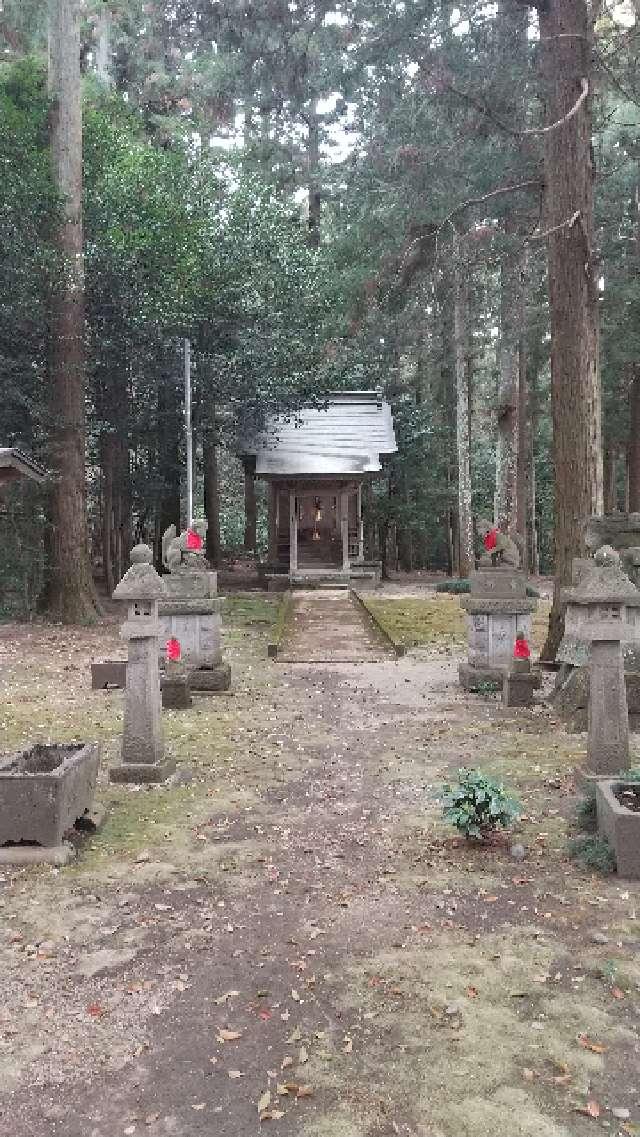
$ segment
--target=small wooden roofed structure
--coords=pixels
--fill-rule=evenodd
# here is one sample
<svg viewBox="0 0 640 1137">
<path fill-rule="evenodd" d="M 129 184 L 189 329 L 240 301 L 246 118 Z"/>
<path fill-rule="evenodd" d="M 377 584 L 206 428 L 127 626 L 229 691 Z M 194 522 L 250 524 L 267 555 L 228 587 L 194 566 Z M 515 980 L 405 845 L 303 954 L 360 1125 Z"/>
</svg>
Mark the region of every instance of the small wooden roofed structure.
<svg viewBox="0 0 640 1137">
<path fill-rule="evenodd" d="M 378 391 L 354 391 L 328 395 L 318 406 L 306 408 L 289 416 L 273 416 L 258 437 L 245 443 L 241 451 L 247 469 L 269 483 L 269 550 L 267 577 L 288 577 L 290 583 L 307 584 L 322 582 L 347 584 L 354 576 L 363 580 L 379 580 L 379 566 L 365 559 L 362 502 L 363 486 L 382 473 L 384 459 L 397 451 L 391 408 Z"/>
<path fill-rule="evenodd" d="M 38 463 L 16 447 L 0 447 L 0 493 L 13 481 L 26 477 L 42 483 L 47 477 L 47 471 Z"/>
</svg>

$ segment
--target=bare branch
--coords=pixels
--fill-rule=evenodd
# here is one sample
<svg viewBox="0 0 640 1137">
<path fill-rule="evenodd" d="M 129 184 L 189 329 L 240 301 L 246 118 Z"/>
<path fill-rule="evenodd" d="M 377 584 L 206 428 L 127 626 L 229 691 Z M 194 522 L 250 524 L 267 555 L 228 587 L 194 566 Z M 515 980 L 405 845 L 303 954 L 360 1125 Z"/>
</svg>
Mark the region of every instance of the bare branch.
<svg viewBox="0 0 640 1137">
<path fill-rule="evenodd" d="M 562 230 L 572 228 L 582 218 L 579 209 L 569 218 L 563 222 L 543 232 L 535 233 L 531 234 L 527 239 L 527 243 L 537 241 L 543 241 L 553 234 Z"/>
<path fill-rule="evenodd" d="M 542 136 L 552 132 L 565 124 L 575 116 L 589 95 L 590 89 L 588 79 L 582 78 L 581 83 L 581 93 L 573 107 L 560 120 L 541 128 L 522 129 L 514 128 L 504 122 L 495 115 L 485 102 L 448 84 L 447 89 L 456 96 L 465 100 L 475 107 L 508 134 L 519 139 L 529 137 Z"/>
<path fill-rule="evenodd" d="M 542 187 L 539 179 L 531 179 L 526 181 L 506 186 L 500 187 L 486 194 L 479 197 L 471 198 L 459 204 L 447 215 L 438 227 L 436 234 L 437 237 L 442 231 L 458 214 L 473 206 L 481 204 L 501 196 L 516 192 L 528 190 L 538 190 Z"/>
<path fill-rule="evenodd" d="M 578 99 L 572 108 L 559 120 L 543 128 L 529 130 L 522 132 L 522 136 L 539 135 L 545 135 L 557 129 L 568 122 L 576 115 L 580 108 L 588 97 L 590 92 L 590 86 L 587 78 L 583 77 L 581 81 L 581 93 Z"/>
</svg>

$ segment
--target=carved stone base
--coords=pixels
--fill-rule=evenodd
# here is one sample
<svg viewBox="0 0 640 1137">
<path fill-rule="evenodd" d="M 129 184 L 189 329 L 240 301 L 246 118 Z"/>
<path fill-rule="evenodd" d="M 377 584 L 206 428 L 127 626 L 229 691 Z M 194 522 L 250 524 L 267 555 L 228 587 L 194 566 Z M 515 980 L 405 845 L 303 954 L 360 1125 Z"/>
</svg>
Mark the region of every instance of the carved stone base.
<svg viewBox="0 0 640 1137">
<path fill-rule="evenodd" d="M 459 680 L 463 689 L 471 692 L 475 691 L 488 684 L 495 684 L 497 689 L 502 687 L 505 674 L 505 669 L 499 667 L 495 668 L 477 668 L 472 666 L 467 663 L 462 663 L 459 667 Z"/>
<path fill-rule="evenodd" d="M 191 691 L 189 681 L 187 675 L 181 676 L 164 676 L 161 681 L 162 701 L 162 705 L 164 709 L 189 709 L 192 705 Z"/>
<path fill-rule="evenodd" d="M 229 664 L 223 663 L 211 668 L 201 668 L 191 671 L 189 677 L 189 684 L 192 691 L 208 693 L 220 693 L 228 691 L 231 685 L 231 668 Z"/>
<path fill-rule="evenodd" d="M 112 783 L 146 784 L 157 784 L 165 781 L 176 771 L 176 761 L 171 759 L 166 759 L 159 763 L 123 763 L 119 766 L 110 768 L 109 776 Z"/>
<path fill-rule="evenodd" d="M 534 699 L 533 694 L 536 687 L 540 685 L 540 677 L 531 671 L 527 672 L 511 672 L 504 677 L 503 690 L 503 704 L 507 707 L 529 707 L 534 705 Z"/>
</svg>

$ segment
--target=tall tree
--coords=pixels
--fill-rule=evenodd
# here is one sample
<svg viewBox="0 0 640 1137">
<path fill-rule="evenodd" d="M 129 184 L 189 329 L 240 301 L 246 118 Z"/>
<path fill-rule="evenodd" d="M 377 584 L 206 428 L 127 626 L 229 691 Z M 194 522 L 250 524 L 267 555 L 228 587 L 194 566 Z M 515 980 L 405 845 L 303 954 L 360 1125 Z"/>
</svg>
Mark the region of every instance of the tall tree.
<svg viewBox="0 0 640 1137">
<path fill-rule="evenodd" d="M 62 622 L 84 622 L 95 617 L 97 604 L 90 568 L 87 528 L 85 412 L 85 347 L 82 194 L 82 100 L 80 66 L 80 0 L 49 0 L 49 83 L 52 102 L 51 121 L 51 146 L 54 180 L 60 196 L 60 213 L 57 240 L 62 263 L 51 304 L 49 380 L 50 412 L 50 456 L 52 479 L 49 508 L 48 578 L 43 599 L 45 607 Z"/>
<path fill-rule="evenodd" d="M 586 553 L 584 519 L 603 509 L 603 487 L 599 356 L 598 273 L 594 245 L 594 164 L 592 152 L 592 25 L 586 0 L 537 0 L 532 6 L 539 10 L 541 75 L 547 120 L 544 136 L 545 216 L 548 256 L 548 283 L 551 319 L 551 379 L 555 481 L 554 600 L 543 656 L 553 660 L 564 631 L 563 589 L 571 582 L 573 558 Z"/>
</svg>

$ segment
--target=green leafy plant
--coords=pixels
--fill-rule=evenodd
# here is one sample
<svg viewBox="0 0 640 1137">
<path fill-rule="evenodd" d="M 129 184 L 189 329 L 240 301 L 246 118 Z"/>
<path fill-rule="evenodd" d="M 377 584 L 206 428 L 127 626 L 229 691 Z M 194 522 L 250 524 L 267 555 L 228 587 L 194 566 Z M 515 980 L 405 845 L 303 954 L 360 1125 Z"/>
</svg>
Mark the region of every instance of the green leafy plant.
<svg viewBox="0 0 640 1137">
<path fill-rule="evenodd" d="M 594 789 L 590 789 L 582 799 L 578 802 L 576 810 L 576 823 L 579 830 L 588 833 L 595 833 L 597 826 L 596 793 Z"/>
<path fill-rule="evenodd" d="M 443 796 L 443 817 L 468 839 L 483 840 L 499 829 L 507 829 L 521 814 L 520 804 L 506 792 L 503 785 L 479 770 L 464 768 L 458 771 L 458 782 L 454 785 L 445 785 Z"/>
<path fill-rule="evenodd" d="M 616 860 L 614 852 L 606 839 L 598 836 L 583 836 L 572 839 L 569 843 L 568 848 L 569 857 L 587 869 L 592 869 L 604 875 L 608 875 L 616 871 Z"/>
<path fill-rule="evenodd" d="M 479 682 L 472 688 L 475 693 L 485 697 L 491 696 L 496 694 L 502 690 L 502 686 L 497 680 L 485 680 Z"/>
</svg>

